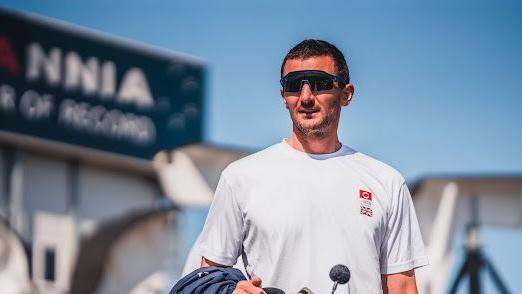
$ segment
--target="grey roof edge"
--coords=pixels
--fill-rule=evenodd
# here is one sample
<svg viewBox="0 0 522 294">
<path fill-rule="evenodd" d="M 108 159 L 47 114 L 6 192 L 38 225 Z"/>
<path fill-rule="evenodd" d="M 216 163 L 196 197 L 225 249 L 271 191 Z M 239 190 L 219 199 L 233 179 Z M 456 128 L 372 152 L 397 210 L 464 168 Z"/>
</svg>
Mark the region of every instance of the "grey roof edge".
<svg viewBox="0 0 522 294">
<path fill-rule="evenodd" d="M 475 180 L 496 179 L 500 180 L 513 179 L 522 179 L 522 172 L 465 172 L 461 173 L 427 173 L 407 181 L 408 186 L 410 190 L 412 197 L 418 192 L 424 183 L 431 180 L 452 180 L 456 181 L 463 180 Z"/>
</svg>

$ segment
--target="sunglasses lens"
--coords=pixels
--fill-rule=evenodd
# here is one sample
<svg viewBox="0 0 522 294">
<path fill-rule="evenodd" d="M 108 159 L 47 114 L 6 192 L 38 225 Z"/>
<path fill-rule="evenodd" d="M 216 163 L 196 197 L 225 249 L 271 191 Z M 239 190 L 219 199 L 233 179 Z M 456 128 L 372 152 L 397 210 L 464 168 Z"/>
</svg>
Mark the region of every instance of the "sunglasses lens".
<svg viewBox="0 0 522 294">
<path fill-rule="evenodd" d="M 285 87 L 285 91 L 288 92 L 298 92 L 301 90 L 301 86 L 303 82 L 303 79 L 293 79 L 287 81 Z"/>
<path fill-rule="evenodd" d="M 289 92 L 300 92 L 303 84 L 307 83 L 312 91 L 320 91 L 331 90 L 333 87 L 333 79 L 329 76 L 320 72 L 296 72 L 294 73 L 289 73 L 285 78 L 284 91 Z"/>
<path fill-rule="evenodd" d="M 333 81 L 331 78 L 327 77 L 320 77 L 322 78 L 317 78 L 315 81 L 315 86 L 313 87 L 311 87 L 317 91 L 321 91 L 330 90 L 333 88 Z"/>
</svg>

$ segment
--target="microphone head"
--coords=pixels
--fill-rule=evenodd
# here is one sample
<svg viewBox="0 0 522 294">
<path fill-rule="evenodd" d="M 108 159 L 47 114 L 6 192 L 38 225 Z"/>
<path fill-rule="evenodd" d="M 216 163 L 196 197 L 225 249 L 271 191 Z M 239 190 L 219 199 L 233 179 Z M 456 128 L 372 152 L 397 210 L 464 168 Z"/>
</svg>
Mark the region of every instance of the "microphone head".
<svg viewBox="0 0 522 294">
<path fill-rule="evenodd" d="M 299 294 L 314 294 L 309 288 L 305 287 L 301 289 L 298 293 Z"/>
<path fill-rule="evenodd" d="M 350 271 L 347 266 L 340 264 L 338 264 L 331 268 L 329 275 L 331 279 L 333 282 L 337 282 L 340 284 L 344 284 L 348 282 L 350 278 Z"/>
<path fill-rule="evenodd" d="M 271 287 L 267 287 L 262 289 L 268 294 L 285 294 L 285 292 L 280 289 Z"/>
</svg>

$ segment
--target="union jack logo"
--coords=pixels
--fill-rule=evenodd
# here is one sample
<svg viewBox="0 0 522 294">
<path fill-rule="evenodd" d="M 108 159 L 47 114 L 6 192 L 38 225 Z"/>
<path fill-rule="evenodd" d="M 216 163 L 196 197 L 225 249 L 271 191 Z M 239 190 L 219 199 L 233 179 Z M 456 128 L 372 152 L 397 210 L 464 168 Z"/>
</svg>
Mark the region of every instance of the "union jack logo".
<svg viewBox="0 0 522 294">
<path fill-rule="evenodd" d="M 372 217 L 373 216 L 373 212 L 371 208 L 372 207 L 367 207 L 361 206 L 360 213 L 360 214 L 370 216 L 368 217 Z"/>
</svg>

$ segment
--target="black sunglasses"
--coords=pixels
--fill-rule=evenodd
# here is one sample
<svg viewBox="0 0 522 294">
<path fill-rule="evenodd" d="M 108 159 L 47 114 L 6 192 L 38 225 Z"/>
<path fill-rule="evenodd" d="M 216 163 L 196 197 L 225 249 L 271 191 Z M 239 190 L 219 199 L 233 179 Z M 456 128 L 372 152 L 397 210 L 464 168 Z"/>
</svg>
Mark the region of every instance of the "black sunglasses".
<svg viewBox="0 0 522 294">
<path fill-rule="evenodd" d="M 287 92 L 300 92 L 303 84 L 307 83 L 312 91 L 320 91 L 331 90 L 334 85 L 333 83 L 334 81 L 342 85 L 347 84 L 343 78 L 339 76 L 331 75 L 323 71 L 315 70 L 304 70 L 302 71 L 297 71 L 291 72 L 284 76 L 280 81 L 284 91 Z"/>
</svg>

